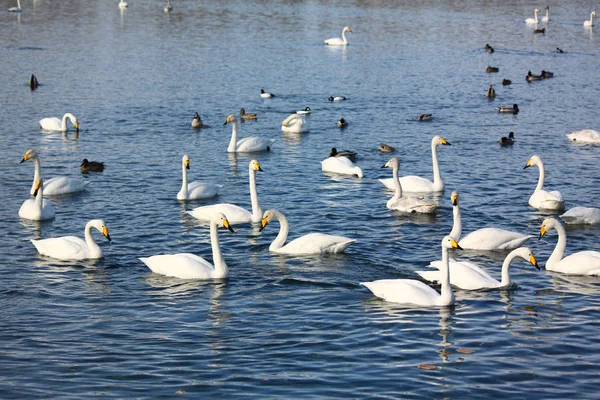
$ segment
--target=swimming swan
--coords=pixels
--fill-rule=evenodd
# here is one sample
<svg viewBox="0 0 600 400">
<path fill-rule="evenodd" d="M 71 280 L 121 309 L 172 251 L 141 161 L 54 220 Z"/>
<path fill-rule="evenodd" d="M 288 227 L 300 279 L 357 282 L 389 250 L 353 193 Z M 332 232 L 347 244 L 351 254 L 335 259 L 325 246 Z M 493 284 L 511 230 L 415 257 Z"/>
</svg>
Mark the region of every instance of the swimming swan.
<svg viewBox="0 0 600 400">
<path fill-rule="evenodd" d="M 228 116 L 228 117 L 224 125 L 231 123 L 232 125 L 232 136 L 227 151 L 230 152 L 253 152 L 270 151 L 270 148 L 275 141 L 275 139 L 267 139 L 260 137 L 249 137 L 243 138 L 238 141 L 237 139 L 238 127 L 236 115 L 232 114 Z"/>
<path fill-rule="evenodd" d="M 280 230 L 277 236 L 270 245 L 269 250 L 276 253 L 298 255 L 314 254 L 333 253 L 341 253 L 351 244 L 357 240 L 350 238 L 320 233 L 310 233 L 297 238 L 286 244 L 285 245 L 289 231 L 289 225 L 287 219 L 281 212 L 274 210 L 267 210 L 263 215 L 260 231 L 262 232 L 269 222 L 275 219 L 279 221 L 280 225 Z"/>
<path fill-rule="evenodd" d="M 593 19 L 596 15 L 596 13 L 594 10 L 590 15 L 590 20 L 585 20 L 583 24 L 584 27 L 592 27 L 594 24 Z"/>
<path fill-rule="evenodd" d="M 308 133 L 309 131 L 306 119 L 302 116 L 298 114 L 292 114 L 282 121 L 282 132 L 301 133 Z"/>
<path fill-rule="evenodd" d="M 421 196 L 413 196 L 403 197 L 401 183 L 398 177 L 400 163 L 395 156 L 380 168 L 392 168 L 393 178 L 393 182 L 395 185 L 395 193 L 393 197 L 389 199 L 386 205 L 388 209 L 397 210 L 404 212 L 434 213 L 438 206 L 435 202 L 428 198 Z"/>
<path fill-rule="evenodd" d="M 364 175 L 362 169 L 353 163 L 351 160 L 346 157 L 339 157 L 330 157 L 322 161 L 321 160 L 322 167 L 322 171 L 326 172 L 330 172 L 347 175 L 356 175 L 361 179 Z"/>
<path fill-rule="evenodd" d="M 600 275 L 600 252 L 596 251 L 582 251 L 575 253 L 563 258 L 567 240 L 566 231 L 560 222 L 554 218 L 546 218 L 543 222 L 540 231 L 540 239 L 552 228 L 556 229 L 558 236 L 558 241 L 556 246 L 550 257 L 547 261 L 545 266 L 546 270 L 577 275 Z"/>
<path fill-rule="evenodd" d="M 456 261 L 451 258 L 449 262 L 450 274 L 450 284 L 461 289 L 472 290 L 499 288 L 508 287 L 511 283 L 509 269 L 512 262 L 515 258 L 522 258 L 532 264 L 535 268 L 540 269 L 538 265 L 532 250 L 526 247 L 520 247 L 510 252 L 506 257 L 502 265 L 501 282 L 491 276 L 484 270 L 476 264 L 466 261 Z M 438 270 L 430 271 L 416 271 L 422 278 L 430 282 L 438 282 L 441 278 L 441 272 Z M 435 261 L 430 264 L 430 267 L 437 268 L 441 268 L 441 261 Z"/>
<path fill-rule="evenodd" d="M 326 45 L 339 46 L 346 46 L 348 43 L 345 34 L 347 32 L 351 32 L 352 34 L 352 30 L 347 26 L 345 26 L 342 31 L 342 38 L 334 38 L 328 39 L 324 41 Z"/>
<path fill-rule="evenodd" d="M 108 230 L 104 221 L 99 219 L 95 219 L 88 222 L 85 227 L 84 234 L 85 240 L 74 236 L 68 236 L 36 240 L 31 241 L 39 253 L 46 256 L 62 260 L 75 260 L 94 259 L 101 258 L 103 254 L 101 249 L 95 242 L 91 234 L 91 227 L 95 228 L 103 234 L 110 243 L 111 239 Z"/>
<path fill-rule="evenodd" d="M 543 16 L 541 20 L 546 23 L 549 22 L 549 6 L 546 6 L 545 11 L 546 11 L 546 15 L 544 17 Z"/>
<path fill-rule="evenodd" d="M 55 217 L 55 212 L 51 204 L 43 198 L 43 182 L 41 178 L 35 183 L 34 199 L 27 199 L 20 208 L 19 213 L 20 218 L 40 221 L 52 219 Z"/>
<path fill-rule="evenodd" d="M 458 244 L 451 236 L 445 236 L 442 241 L 442 264 L 440 280 L 441 280 L 441 292 L 439 293 L 424 283 L 420 281 L 409 279 L 388 279 L 369 282 L 361 282 L 361 285 L 365 286 L 376 296 L 391 302 L 417 305 L 426 307 L 431 306 L 446 306 L 454 304 L 455 298 L 450 282 L 450 273 L 448 253 L 449 248 L 461 249 Z"/>
<path fill-rule="evenodd" d="M 189 157 L 187 154 L 182 157 L 182 176 L 183 178 L 181 190 L 177 193 L 177 200 L 193 200 L 213 197 L 217 195 L 221 186 L 214 184 L 197 182 L 197 181 L 188 184 L 187 175 L 187 171 L 189 168 Z"/>
<path fill-rule="evenodd" d="M 440 172 L 437 156 L 437 147 L 440 145 L 446 145 L 450 146 L 451 144 L 442 137 L 436 135 L 431 142 L 432 164 L 433 169 L 434 181 L 432 182 L 424 178 L 417 176 L 404 176 L 400 178 L 401 185 L 404 191 L 415 193 L 430 193 L 443 192 L 445 187 Z M 394 185 L 392 177 L 385 179 L 379 179 L 380 182 L 390 189 L 394 189 Z"/>
<path fill-rule="evenodd" d="M 232 225 L 246 223 L 256 223 L 261 221 L 262 217 L 262 211 L 259 205 L 256 187 L 256 181 L 255 177 L 257 171 L 263 171 L 257 159 L 249 162 L 249 176 L 250 194 L 252 206 L 252 213 L 236 205 L 228 203 L 222 203 L 198 207 L 187 213 L 200 220 L 210 221 L 215 213 L 221 213 L 229 216 L 228 220 Z"/>
<path fill-rule="evenodd" d="M 594 130 L 588 129 L 583 129 L 585 130 L 575 131 L 567 134 L 568 139 L 575 142 L 589 144 L 600 144 L 600 132 Z"/>
<path fill-rule="evenodd" d="M 574 225 L 579 224 L 596 224 L 600 223 L 600 208 L 584 207 L 575 207 L 570 209 L 560 216 L 564 220 L 566 224 Z"/>
<path fill-rule="evenodd" d="M 85 190 L 85 185 L 83 180 L 64 176 L 57 177 L 54 177 L 45 181 L 44 186 L 44 194 L 48 196 L 59 195 L 78 192 Z M 34 177 L 32 186 L 30 190 L 30 195 L 35 196 L 34 194 L 37 183 L 41 178 L 41 169 L 39 157 L 33 149 L 28 149 L 20 163 L 22 163 L 30 159 L 32 159 L 34 163 Z"/>
<path fill-rule="evenodd" d="M 526 23 L 531 24 L 538 24 L 539 20 L 538 19 L 538 14 L 540 11 L 540 10 L 536 8 L 534 11 L 534 14 L 535 18 L 527 18 L 525 21 Z"/>
<path fill-rule="evenodd" d="M 44 118 L 39 121 L 40 127 L 42 129 L 50 131 L 58 131 L 67 132 L 67 119 L 69 119 L 76 129 L 79 130 L 79 124 L 76 117 L 70 113 L 65 113 L 61 120 L 56 117 L 52 117 Z"/>
<path fill-rule="evenodd" d="M 234 232 L 224 214 L 217 212 L 211 216 L 210 223 L 210 233 L 213 259 L 214 265 L 201 257 L 190 253 L 185 253 L 158 255 L 139 258 L 154 273 L 182 279 L 200 279 L 204 280 L 213 279 L 221 279 L 228 278 L 229 274 L 228 268 L 222 255 L 218 235 L 218 227 L 222 226 L 232 232 Z"/>
<path fill-rule="evenodd" d="M 561 193 L 558 191 L 549 192 L 543 189 L 545 174 L 544 166 L 539 156 L 533 155 L 528 161 L 524 169 L 532 166 L 537 165 L 539 169 L 539 180 L 534 192 L 529 200 L 529 205 L 535 208 L 550 210 L 560 210 L 564 209 L 564 200 Z"/>
</svg>

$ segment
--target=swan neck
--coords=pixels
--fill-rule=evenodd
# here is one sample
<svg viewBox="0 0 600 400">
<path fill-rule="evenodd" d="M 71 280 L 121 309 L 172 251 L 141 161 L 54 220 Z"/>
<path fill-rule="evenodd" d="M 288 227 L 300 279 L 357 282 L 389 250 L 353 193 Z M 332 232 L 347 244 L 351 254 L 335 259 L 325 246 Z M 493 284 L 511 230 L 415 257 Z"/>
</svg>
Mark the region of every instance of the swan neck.
<svg viewBox="0 0 600 400">
<path fill-rule="evenodd" d="M 501 286 L 506 286 L 510 284 L 511 283 L 509 270 L 511 262 L 519 255 L 515 252 L 517 251 L 512 251 L 512 252 L 508 254 L 503 263 L 501 273 Z"/>
<path fill-rule="evenodd" d="M 457 241 L 459 241 L 461 236 L 462 230 L 462 224 L 460 208 L 459 204 L 455 205 L 453 205 L 453 227 L 449 235 Z"/>
<path fill-rule="evenodd" d="M 32 186 L 30 193 L 33 195 L 35 191 L 35 187 L 36 183 L 40 180 L 41 174 L 41 167 L 39 159 L 37 155 L 33 157 L 34 167 L 34 176 Z"/>
<path fill-rule="evenodd" d="M 437 142 L 432 142 L 431 146 L 432 160 L 432 164 L 434 180 L 434 187 L 437 187 L 439 185 L 443 185 L 441 180 L 441 176 L 439 166 L 437 155 L 437 149 L 438 145 Z"/>
<path fill-rule="evenodd" d="M 238 130 L 237 125 L 237 121 L 233 121 L 231 122 L 232 128 L 232 134 L 230 142 L 228 148 L 228 152 L 235 152 L 236 150 L 237 138 Z"/>
<path fill-rule="evenodd" d="M 69 118 L 69 114 L 68 113 L 63 115 L 61 125 L 61 130 L 63 131 L 67 130 L 66 127 L 67 121 L 66 123 L 68 116 Z"/>
<path fill-rule="evenodd" d="M 538 190 L 542 190 L 543 188 L 545 177 L 545 169 L 543 164 L 541 161 L 538 163 L 539 173 L 539 177 L 537 185 L 535 190 L 538 191 Z"/>
<path fill-rule="evenodd" d="M 211 244 L 213 256 L 213 262 L 215 269 L 215 277 L 218 278 L 226 277 L 228 274 L 228 269 L 221 252 L 219 239 L 218 234 L 218 226 L 216 222 L 211 221 L 210 226 L 210 230 Z"/>
<path fill-rule="evenodd" d="M 441 277 L 440 281 L 441 285 L 441 289 L 440 296 L 441 305 L 448 305 L 454 303 L 454 294 L 451 287 L 450 282 L 450 275 L 449 260 L 448 249 L 442 246 L 442 260 Z"/>
<path fill-rule="evenodd" d="M 180 195 L 183 195 L 186 199 L 188 196 L 188 186 L 187 171 L 186 167 L 184 163 L 182 163 L 182 186 L 180 191 Z"/>
<path fill-rule="evenodd" d="M 91 233 L 91 229 L 93 226 L 92 220 L 86 224 L 86 226 L 84 232 L 85 241 L 89 250 L 90 254 L 92 258 L 97 258 L 101 255 L 101 251 L 100 247 L 96 244 L 93 238 Z"/>
<path fill-rule="evenodd" d="M 274 251 L 279 249 L 283 247 L 287 238 L 289 231 L 289 224 L 286 217 L 280 212 L 276 212 L 275 215 L 280 224 L 280 228 L 279 232 L 277 236 L 270 245 L 269 250 Z"/>
<path fill-rule="evenodd" d="M 345 45 L 347 42 L 346 35 L 346 31 L 344 28 L 342 31 L 342 40 Z"/>
<path fill-rule="evenodd" d="M 549 258 L 546 263 L 546 268 L 551 267 L 555 264 L 559 262 L 563 257 L 566 246 L 567 241 L 567 237 L 566 232 L 563 226 L 558 222 L 554 227 L 558 234 L 558 240 L 554 250 Z"/>
<path fill-rule="evenodd" d="M 252 217 L 253 221 L 259 221 L 262 217 L 262 211 L 259 205 L 257 192 L 256 185 L 256 171 L 252 168 L 250 168 L 249 173 L 249 177 L 250 193 L 252 209 Z"/>
<path fill-rule="evenodd" d="M 402 196 L 402 189 L 401 184 L 399 180 L 399 168 L 398 166 L 394 166 L 392 170 L 393 176 L 393 180 L 395 191 L 395 195 L 394 193 L 393 199 L 396 200 L 400 199 Z"/>
<path fill-rule="evenodd" d="M 39 189 L 35 198 L 35 204 L 36 210 L 39 210 L 40 214 L 41 215 L 43 207 L 43 185 L 41 185 Z"/>
</svg>

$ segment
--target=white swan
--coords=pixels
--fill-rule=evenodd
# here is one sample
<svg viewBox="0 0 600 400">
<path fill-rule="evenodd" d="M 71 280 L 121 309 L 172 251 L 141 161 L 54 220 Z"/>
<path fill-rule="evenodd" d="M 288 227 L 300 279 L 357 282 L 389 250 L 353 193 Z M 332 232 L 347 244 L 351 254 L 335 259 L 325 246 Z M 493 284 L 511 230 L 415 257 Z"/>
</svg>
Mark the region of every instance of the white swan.
<svg viewBox="0 0 600 400">
<path fill-rule="evenodd" d="M 539 20 L 538 19 L 538 14 L 540 11 L 540 10 L 536 8 L 534 11 L 534 14 L 535 18 L 527 18 L 525 21 L 526 23 L 531 24 L 538 24 Z"/>
<path fill-rule="evenodd" d="M 213 260 L 214 265 L 201 257 L 190 253 L 185 253 L 158 255 L 139 258 L 152 272 L 172 277 L 183 279 L 221 279 L 228 278 L 229 274 L 228 268 L 222 255 L 218 235 L 218 227 L 222 226 L 234 233 L 228 220 L 224 214 L 217 212 L 210 217 L 210 232 Z"/>
<path fill-rule="evenodd" d="M 177 193 L 177 200 L 193 200 L 213 197 L 217 195 L 221 186 L 215 184 L 196 182 L 188 183 L 187 176 L 187 171 L 189 168 L 189 157 L 187 154 L 182 157 L 182 177 L 183 177 L 181 190 Z"/>
<path fill-rule="evenodd" d="M 585 130 L 575 131 L 566 135 L 570 141 L 574 141 L 579 143 L 594 144 L 600 144 L 600 132 L 594 130 L 588 129 L 583 129 Z"/>
<path fill-rule="evenodd" d="M 392 168 L 393 178 L 393 182 L 395 185 L 395 193 L 393 197 L 389 199 L 386 205 L 388 209 L 401 211 L 405 212 L 434 213 L 438 206 L 435 202 L 428 198 L 421 196 L 413 196 L 403 197 L 401 183 L 398 178 L 399 168 L 399 163 L 398 159 L 394 157 L 380 168 Z"/>
<path fill-rule="evenodd" d="M 437 147 L 440 145 L 446 145 L 450 146 L 451 144 L 442 137 L 436 135 L 431 142 L 432 164 L 433 169 L 434 181 L 432 182 L 424 178 L 417 176 L 404 176 L 400 178 L 400 180 L 403 190 L 414 193 L 435 193 L 444 191 L 444 183 L 441 177 L 437 156 Z M 379 179 L 388 189 L 394 189 L 394 185 L 393 178 Z"/>
<path fill-rule="evenodd" d="M 95 259 L 103 257 L 102 251 L 93 238 L 91 234 L 91 227 L 95 228 L 103 234 L 110 242 L 111 240 L 108 230 L 104 221 L 99 219 L 91 220 L 86 224 L 84 232 L 85 240 L 74 236 L 68 236 L 37 240 L 31 240 L 39 253 L 43 255 L 62 260 L 72 260 Z"/>
<path fill-rule="evenodd" d="M 248 137 L 237 140 L 237 131 L 238 127 L 236 115 L 232 114 L 228 116 L 228 117 L 224 125 L 231 123 L 232 125 L 232 136 L 227 151 L 230 152 L 251 152 L 270 151 L 270 148 L 275 141 L 275 139 L 268 139 L 260 137 Z"/>
<path fill-rule="evenodd" d="M 60 195 L 65 194 L 79 192 L 85 190 L 85 185 L 82 179 L 72 178 L 64 176 L 50 178 L 44 182 L 44 194 L 48 196 Z M 39 158 L 37 154 L 33 149 L 26 150 L 26 152 L 21 162 L 22 163 L 30 159 L 32 159 L 34 163 L 34 178 L 30 193 L 33 197 L 37 183 L 41 178 L 41 170 Z"/>
<path fill-rule="evenodd" d="M 211 220 L 214 214 L 219 212 L 229 216 L 228 221 L 232 224 L 253 223 L 260 222 L 262 218 L 262 211 L 259 205 L 256 187 L 256 171 L 263 171 L 257 159 L 249 162 L 249 178 L 250 192 L 252 207 L 252 212 L 233 204 L 227 203 L 222 203 L 195 208 L 187 213 L 197 219 L 206 221 Z"/>
<path fill-rule="evenodd" d="M 596 13 L 594 10 L 590 15 L 590 20 L 585 20 L 583 24 L 584 27 L 593 27 L 594 24 L 593 19 L 596 15 Z"/>
<path fill-rule="evenodd" d="M 464 249 L 479 250 L 487 251 L 494 250 L 511 250 L 519 247 L 528 240 L 534 236 L 526 235 L 516 232 L 495 228 L 483 228 L 472 232 L 462 239 L 460 239 L 462 231 L 462 222 L 460 209 L 458 192 L 454 191 L 451 196 L 451 200 L 453 205 L 453 227 L 450 235 L 458 241 L 460 246 Z"/>
<path fill-rule="evenodd" d="M 17 0 L 17 7 L 12 7 L 7 10 L 10 12 L 19 12 L 17 13 L 23 12 L 23 9 L 21 7 L 20 0 Z"/>
<path fill-rule="evenodd" d="M 267 210 L 263 215 L 260 231 L 264 229 L 268 223 L 275 219 L 279 221 L 280 225 L 280 230 L 277 236 L 270 245 L 269 250 L 276 253 L 298 255 L 314 254 L 333 253 L 341 253 L 351 244 L 357 240 L 346 237 L 319 233 L 310 233 L 295 239 L 285 245 L 289 231 L 289 225 L 287 219 L 281 212 L 274 210 Z"/>
<path fill-rule="evenodd" d="M 339 46 L 346 46 L 348 43 L 345 34 L 347 32 L 351 32 L 352 34 L 352 30 L 347 26 L 345 26 L 342 31 L 342 38 L 334 38 L 328 39 L 324 41 L 326 45 Z"/>
<path fill-rule="evenodd" d="M 420 281 L 409 279 L 390 279 L 367 282 L 361 282 L 361 285 L 366 286 L 376 296 L 390 302 L 410 304 L 421 306 L 446 306 L 454 304 L 455 298 L 450 282 L 450 274 L 448 253 L 448 249 L 453 248 L 461 249 L 458 244 L 451 236 L 445 236 L 442 241 L 442 257 L 441 282 L 441 292 L 439 293 L 424 283 Z"/>
<path fill-rule="evenodd" d="M 449 262 L 450 274 L 450 282 L 452 286 L 467 290 L 473 290 L 508 287 L 511 283 L 509 269 L 513 260 L 518 257 L 522 258 L 529 262 L 539 270 L 539 266 L 531 249 L 526 247 L 520 247 L 510 252 L 506 257 L 502 265 L 501 282 L 491 276 L 484 270 L 476 264 L 466 261 L 456 261 L 451 258 Z M 438 270 L 430 271 L 415 271 L 424 279 L 431 282 L 439 282 L 442 273 Z M 430 264 L 430 267 L 441 269 L 441 261 L 435 261 Z"/>
<path fill-rule="evenodd" d="M 539 156 L 533 155 L 528 161 L 524 169 L 532 166 L 537 165 L 539 169 L 539 180 L 534 192 L 529 200 L 529 205 L 535 208 L 549 210 L 560 210 L 564 209 L 564 200 L 561 193 L 558 191 L 549 192 L 543 189 L 545 174 L 544 166 Z"/>
<path fill-rule="evenodd" d="M 600 223 L 600 208 L 584 207 L 575 207 L 570 209 L 566 212 L 560 216 L 565 222 L 567 224 L 575 225 L 576 224 L 596 224 Z"/>
<path fill-rule="evenodd" d="M 119 8 L 124 9 L 122 8 L 126 8 L 128 7 L 128 3 L 126 1 L 122 0 L 120 0 L 119 4 Z"/>
<path fill-rule="evenodd" d="M 308 133 L 309 131 L 306 119 L 302 115 L 296 114 L 292 114 L 288 117 L 282 121 L 282 132 L 299 133 Z"/>
<path fill-rule="evenodd" d="M 36 184 L 34 193 L 35 199 L 26 199 L 20 208 L 19 213 L 20 218 L 40 221 L 52 219 L 55 217 L 55 212 L 51 204 L 43 199 L 43 182 L 40 178 Z"/>
<path fill-rule="evenodd" d="M 66 113 L 62 118 L 62 120 L 56 117 L 52 117 L 44 118 L 39 121 L 40 127 L 42 129 L 52 131 L 58 131 L 67 132 L 67 119 L 69 119 L 76 129 L 79 130 L 79 124 L 77 119 L 74 115 L 70 113 Z"/>
<path fill-rule="evenodd" d="M 173 6 L 172 8 L 170 0 L 167 0 L 167 3 L 165 7 L 164 8 L 164 12 L 167 13 L 173 10 Z"/>
<path fill-rule="evenodd" d="M 346 157 L 337 157 L 333 156 L 321 161 L 322 167 L 322 171 L 326 172 L 330 172 L 347 175 L 356 175 L 361 179 L 364 175 L 362 169 Z"/>
<path fill-rule="evenodd" d="M 558 236 L 558 241 L 556 246 L 550 257 L 547 261 L 545 266 L 546 270 L 577 275 L 600 275 L 600 252 L 596 251 L 583 251 L 572 254 L 564 258 L 563 257 L 566 246 L 567 239 L 565 230 L 561 223 L 556 218 L 546 218 L 543 222 L 540 231 L 540 239 L 552 228 L 556 229 Z"/>
<path fill-rule="evenodd" d="M 548 23 L 549 21 L 549 6 L 546 6 L 545 11 L 546 11 L 546 15 L 541 19 L 542 21 L 543 22 Z"/>
</svg>

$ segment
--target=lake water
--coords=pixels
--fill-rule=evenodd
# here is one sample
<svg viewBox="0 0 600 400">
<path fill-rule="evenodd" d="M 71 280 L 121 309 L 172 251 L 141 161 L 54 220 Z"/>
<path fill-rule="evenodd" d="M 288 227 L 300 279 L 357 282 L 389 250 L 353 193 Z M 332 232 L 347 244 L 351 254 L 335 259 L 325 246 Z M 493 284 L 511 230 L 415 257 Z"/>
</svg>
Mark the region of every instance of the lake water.
<svg viewBox="0 0 600 400">
<path fill-rule="evenodd" d="M 600 147 L 572 145 L 564 135 L 572 130 L 599 128 L 600 86 L 596 83 L 600 48 L 596 30 L 582 27 L 591 10 L 587 1 L 553 4 L 545 34 L 536 34 L 523 20 L 546 5 L 523 2 L 426 2 L 274 1 L 173 2 L 174 12 L 165 15 L 162 2 L 132 1 L 122 12 L 115 1 L 22 1 L 23 14 L 1 12 L 0 229 L 3 233 L 0 268 L 0 398 L 172 398 L 178 396 L 214 398 L 596 398 L 599 375 L 600 279 L 538 271 L 520 260 L 511 271 L 517 289 L 476 292 L 456 291 L 455 307 L 420 309 L 389 303 L 375 297 L 358 282 L 388 278 L 417 278 L 415 272 L 440 256 L 440 241 L 452 226 L 451 190 L 460 191 L 464 233 L 489 225 L 536 235 L 545 215 L 527 205 L 538 178 L 537 168 L 522 170 L 530 155 L 539 154 L 546 165 L 546 187 L 561 190 L 568 206 L 598 206 Z M 284 211 L 291 225 L 291 238 L 315 231 L 348 236 L 358 240 L 343 255 L 316 257 L 277 256 L 267 250 L 279 227 L 274 222 L 260 234 L 249 225 L 236 227 L 236 234 L 220 231 L 221 244 L 231 277 L 223 282 L 185 281 L 153 274 L 137 257 L 188 251 L 212 260 L 208 229 L 184 212 L 201 205 L 227 201 L 249 208 L 248 161 L 258 158 L 264 171 L 257 176 L 261 208 Z M 446 190 L 435 217 L 408 216 L 385 209 L 390 193 L 376 179 L 391 177 L 390 169 L 379 169 L 391 156 L 376 150 L 381 142 L 396 146 L 402 173 L 431 177 L 430 140 L 437 133 L 453 144 L 438 150 Z M 39 151 L 43 176 L 78 175 L 82 158 L 106 162 L 106 171 L 85 176 L 87 192 L 51 200 L 58 215 L 51 222 L 35 223 L 19 220 L 17 213 L 31 186 L 33 163 L 18 164 L 29 147 Z M 105 258 L 88 262 L 62 262 L 39 256 L 29 239 L 82 234 L 86 221 L 103 217 L 114 241 L 110 244 L 95 232 Z M 240 124 L 240 136 L 258 135 L 277 139 L 270 153 L 230 155 L 225 151 L 232 131 L 224 119 L 241 108 L 258 113 L 258 120 Z M 181 185 L 181 156 L 187 153 L 191 159 L 190 178 L 223 184 L 219 198 L 180 204 L 175 197 Z M 363 179 L 322 173 L 319 165 L 332 147 L 357 151 Z M 80 135 L 40 132 L 39 119 L 74 113 L 81 123 Z M 568 229 L 567 252 L 599 249 L 599 227 Z M 281 134 L 281 120 L 310 105 L 309 135 Z M 452 256 L 480 262 L 496 277 L 505 254 L 455 252 Z M 557 243 L 553 230 L 544 239 L 528 241 L 542 266 Z M 322 40 L 339 35 L 344 25 L 352 27 L 347 48 L 327 48 Z M 525 74 L 553 70 L 555 78 L 527 84 Z M 197 110 L 210 127 L 194 131 L 189 123 Z M 519 115 L 499 115 L 496 107 L 518 103 Z M 515 146 L 501 149 L 497 139 L 515 131 Z M 34 72 L 42 85 L 33 93 L 26 82 Z M 493 83 L 498 96 L 492 102 L 483 95 Z M 260 88 L 277 93 L 274 99 L 260 100 Z M 326 101 L 332 94 L 349 97 L 342 103 Z M 423 112 L 435 115 L 431 122 L 416 121 Z M 350 124 L 342 131 L 335 124 L 343 116 Z M 485 73 L 488 65 L 500 67 L 500 73 Z M 482 49 L 487 42 L 497 50 L 491 55 Z M 4 10 L 16 5 L 12 0 L 1 3 Z M 504 77 L 514 82 L 509 87 L 499 84 Z"/>
</svg>

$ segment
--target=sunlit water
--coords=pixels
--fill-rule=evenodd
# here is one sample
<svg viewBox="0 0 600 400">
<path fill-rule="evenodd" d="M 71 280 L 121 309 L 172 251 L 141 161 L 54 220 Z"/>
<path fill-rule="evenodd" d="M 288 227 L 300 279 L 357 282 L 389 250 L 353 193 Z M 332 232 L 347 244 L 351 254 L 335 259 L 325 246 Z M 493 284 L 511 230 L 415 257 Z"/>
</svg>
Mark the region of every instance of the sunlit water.
<svg viewBox="0 0 600 400">
<path fill-rule="evenodd" d="M 547 188 L 560 190 L 570 206 L 598 206 L 600 147 L 571 145 L 564 134 L 575 129 L 599 129 L 598 42 L 595 31 L 582 27 L 591 10 L 586 2 L 551 6 L 551 20 L 543 36 L 522 21 L 534 13 L 530 3 L 468 1 L 452 6 L 427 1 L 408 5 L 343 2 L 174 2 L 172 14 L 164 14 L 162 2 L 134 1 L 122 12 L 114 1 L 22 1 L 22 14 L 1 12 L 0 229 L 3 233 L 0 270 L 0 398 L 173 397 L 177 392 L 215 397 L 436 398 L 597 398 L 600 279 L 539 272 L 521 260 L 511 270 L 518 289 L 471 293 L 457 290 L 455 307 L 423 310 L 385 303 L 357 283 L 384 278 L 416 278 L 414 271 L 440 257 L 440 241 L 453 225 L 449 192 L 460 190 L 464 233 L 489 225 L 537 235 L 544 215 L 526 204 L 538 179 L 537 168 L 522 170 L 529 156 L 539 153 L 547 167 Z M 275 208 L 288 215 L 292 238 L 315 230 L 357 239 L 344 255 L 305 258 L 271 255 L 267 249 L 279 226 L 273 222 L 260 234 L 249 226 L 238 226 L 236 233 L 219 232 L 231 279 L 223 282 L 184 281 L 153 275 L 137 257 L 188 251 L 211 259 L 208 229 L 184 213 L 204 203 L 231 202 L 249 208 L 248 161 L 257 157 L 264 171 L 257 176 L 261 209 Z M 376 150 L 381 142 L 396 146 L 402 173 L 431 177 L 430 140 L 437 133 L 453 144 L 438 150 L 446 190 L 436 217 L 407 216 L 385 209 L 390 194 L 376 179 L 392 176 L 382 165 L 391 157 Z M 82 158 L 106 162 L 104 173 L 84 175 L 87 192 L 51 200 L 58 215 L 53 221 L 39 224 L 19 220 L 17 213 L 30 188 L 34 165 L 19 162 L 28 147 L 40 153 L 43 176 L 78 175 Z M 39 256 L 29 239 L 82 234 L 86 221 L 102 217 L 109 227 L 112 245 L 94 233 L 106 257 L 91 262 L 60 262 Z M 241 107 L 259 114 L 258 121 L 240 124 L 240 136 L 258 135 L 277 139 L 271 153 L 233 156 L 225 152 L 232 130 L 222 122 Z M 191 156 L 190 178 L 223 184 L 221 196 L 214 200 L 180 203 L 174 199 L 181 185 L 181 156 L 186 153 Z M 333 147 L 358 151 L 363 179 L 324 174 L 319 165 Z M 38 119 L 73 112 L 81 122 L 80 135 L 39 132 Z M 599 227 L 568 229 L 568 252 L 599 249 Z M 280 123 L 290 112 L 311 106 L 309 135 L 281 134 Z M 454 254 L 481 263 L 497 276 L 505 254 Z M 556 244 L 554 230 L 543 239 L 528 241 L 542 265 Z M 338 36 L 344 24 L 352 27 L 347 48 L 324 47 L 323 39 Z M 528 85 L 525 74 L 553 70 L 555 78 Z M 497 106 L 519 103 L 519 115 L 499 115 Z M 500 149 L 498 139 L 514 130 L 516 145 Z M 197 110 L 209 128 L 193 130 L 189 123 Z M 42 85 L 32 93 L 26 82 L 34 72 Z M 490 102 L 484 95 L 490 83 L 496 84 L 497 98 Z M 274 99 L 260 100 L 260 88 L 277 93 Z M 431 123 L 415 121 L 422 112 L 435 114 Z M 329 103 L 331 95 L 348 96 L 347 102 Z M 350 122 L 344 131 L 335 126 L 341 116 Z M 487 65 L 500 67 L 500 73 L 485 74 Z M 487 42 L 497 50 L 491 55 L 482 50 Z M 510 87 L 499 84 L 503 77 L 514 81 Z M 4 0 L 4 10 L 17 4 Z"/>
</svg>

